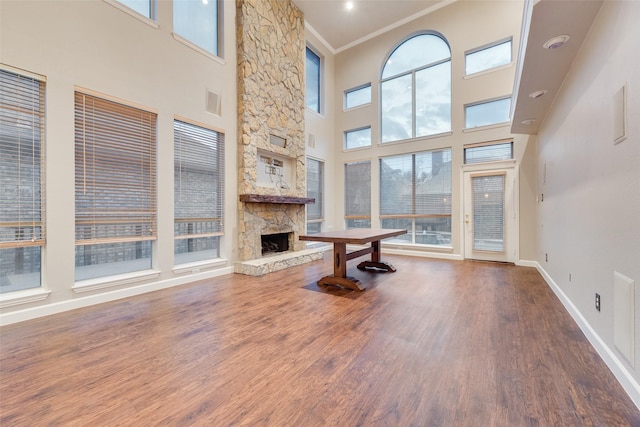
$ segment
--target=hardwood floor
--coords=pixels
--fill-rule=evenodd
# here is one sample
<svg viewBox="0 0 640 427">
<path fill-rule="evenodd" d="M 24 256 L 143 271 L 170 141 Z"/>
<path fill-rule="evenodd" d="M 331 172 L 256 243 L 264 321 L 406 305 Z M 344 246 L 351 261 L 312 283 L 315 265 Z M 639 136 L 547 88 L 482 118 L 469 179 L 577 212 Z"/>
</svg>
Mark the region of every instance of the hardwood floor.
<svg viewBox="0 0 640 427">
<path fill-rule="evenodd" d="M 260 277 L 232 275 L 4 327 L 0 336 L 0 426 L 148 426 L 232 426 L 640 426 L 640 413 L 535 269 L 469 261 L 461 262 L 385 256 L 399 271 L 381 274 L 358 271 L 353 261 L 347 271 L 369 288 L 363 292 L 317 287 L 316 280 L 333 271 L 332 257 L 327 253 L 324 260 Z"/>
</svg>

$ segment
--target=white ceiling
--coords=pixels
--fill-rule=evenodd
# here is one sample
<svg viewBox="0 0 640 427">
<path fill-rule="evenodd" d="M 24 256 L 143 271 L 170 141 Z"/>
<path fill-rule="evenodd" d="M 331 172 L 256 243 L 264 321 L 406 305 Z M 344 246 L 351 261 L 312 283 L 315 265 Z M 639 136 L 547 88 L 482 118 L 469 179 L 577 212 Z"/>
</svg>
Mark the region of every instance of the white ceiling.
<svg viewBox="0 0 640 427">
<path fill-rule="evenodd" d="M 353 0 L 354 8 L 350 11 L 345 10 L 346 0 L 292 0 L 302 10 L 306 21 L 319 36 L 326 42 L 331 50 L 336 53 L 371 37 L 386 31 L 419 16 L 424 15 L 440 7 L 450 3 L 455 0 Z"/>
<path fill-rule="evenodd" d="M 525 21 L 526 34 L 522 42 L 524 48 L 519 54 L 519 67 L 513 100 L 512 122 L 511 133 L 537 134 L 540 127 L 578 53 L 585 38 L 604 0 L 563 1 L 559 0 L 531 0 Z M 554 49 L 544 49 L 543 44 L 550 39 L 559 35 L 570 35 L 569 41 L 561 47 Z M 541 90 L 547 91 L 543 96 L 533 99 L 529 94 Z M 525 122 L 535 120 L 529 124 Z"/>
</svg>

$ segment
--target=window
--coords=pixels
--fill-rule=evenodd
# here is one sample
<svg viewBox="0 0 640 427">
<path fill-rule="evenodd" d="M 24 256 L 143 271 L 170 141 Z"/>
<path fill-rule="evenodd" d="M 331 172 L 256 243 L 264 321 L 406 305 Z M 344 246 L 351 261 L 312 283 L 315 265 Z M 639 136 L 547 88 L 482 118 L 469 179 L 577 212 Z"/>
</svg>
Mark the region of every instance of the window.
<svg viewBox="0 0 640 427">
<path fill-rule="evenodd" d="M 344 108 L 348 109 L 367 104 L 371 102 L 371 83 L 352 89 L 345 91 L 344 102 Z"/>
<path fill-rule="evenodd" d="M 224 199 L 224 134 L 217 131 L 174 119 L 174 243 L 175 264 L 182 264 L 218 258 L 220 238 L 223 233 Z"/>
<path fill-rule="evenodd" d="M 468 146 L 464 148 L 464 163 L 467 164 L 496 161 L 513 159 L 513 142 L 507 142 L 505 143 L 498 143 L 476 144 L 472 146 Z"/>
<path fill-rule="evenodd" d="M 465 71 L 466 75 L 477 73 L 483 71 L 503 65 L 508 64 L 512 61 L 512 41 L 510 38 L 509 40 L 500 42 L 467 52 L 465 56 L 466 63 L 466 67 Z"/>
<path fill-rule="evenodd" d="M 362 162 L 345 163 L 345 226 L 347 229 L 356 228 L 371 228 L 371 161 L 360 161 Z"/>
<path fill-rule="evenodd" d="M 307 169 L 307 197 L 315 199 L 315 203 L 306 205 L 307 213 L 307 234 L 313 234 L 318 233 L 322 231 L 322 225 L 324 221 L 324 205 L 323 201 L 324 193 L 324 163 L 318 160 L 307 158 L 306 171 Z"/>
<path fill-rule="evenodd" d="M 143 16 L 152 20 L 155 20 L 155 5 L 156 7 L 155 0 L 114 0 L 124 5 Z"/>
<path fill-rule="evenodd" d="M 321 63 L 320 56 L 314 52 L 311 48 L 307 47 L 306 50 L 306 107 L 318 113 L 321 113 Z"/>
<path fill-rule="evenodd" d="M 368 127 L 347 131 L 345 133 L 345 149 L 351 149 L 371 146 L 371 128 L 369 125 Z"/>
<path fill-rule="evenodd" d="M 41 250 L 45 243 L 44 167 L 44 83 L 36 79 L 0 69 L 0 189 L 0 271 L 0 293 L 41 287 Z"/>
<path fill-rule="evenodd" d="M 76 91 L 75 98 L 75 213 L 76 251 L 75 257 L 76 281 L 143 270 L 151 268 L 152 241 L 156 239 L 156 114 Z"/>
<path fill-rule="evenodd" d="M 510 116 L 511 98 L 503 98 L 495 100 L 473 104 L 465 106 L 465 124 L 466 128 L 471 128 L 501 123 L 509 122 Z"/>
<path fill-rule="evenodd" d="M 382 71 L 381 90 L 381 143 L 389 142 L 432 135 L 451 131 L 451 54 L 448 44 L 439 36 L 432 34 L 421 34 L 406 40 L 393 51 L 385 63 Z"/>
<path fill-rule="evenodd" d="M 222 15 L 221 10 L 221 6 L 222 2 L 218 0 L 196 1 L 190 0 L 173 0 L 173 29 L 174 33 L 207 52 L 216 56 L 222 56 L 219 51 L 222 25 L 220 19 Z"/>
<path fill-rule="evenodd" d="M 451 190 L 452 186 L 451 149 L 437 150 L 380 158 L 380 215 L 382 228 L 406 228 L 409 233 L 395 239 L 417 244 L 451 246 Z"/>
</svg>

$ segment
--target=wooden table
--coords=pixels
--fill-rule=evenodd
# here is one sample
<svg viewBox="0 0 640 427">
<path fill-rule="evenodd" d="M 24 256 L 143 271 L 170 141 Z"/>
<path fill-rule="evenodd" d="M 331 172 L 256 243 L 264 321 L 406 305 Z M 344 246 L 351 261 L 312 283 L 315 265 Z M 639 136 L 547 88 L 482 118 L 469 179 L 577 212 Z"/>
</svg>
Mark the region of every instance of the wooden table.
<svg viewBox="0 0 640 427">
<path fill-rule="evenodd" d="M 333 242 L 334 248 L 334 274 L 321 278 L 318 282 L 318 286 L 333 284 L 359 291 L 365 290 L 359 280 L 347 275 L 346 261 L 371 253 L 371 260 L 362 262 L 356 267 L 361 270 L 369 268 L 378 271 L 393 272 L 397 270 L 390 264 L 380 260 L 380 240 L 408 233 L 406 229 L 350 229 L 344 230 L 318 233 L 311 235 L 302 235 L 298 238 L 303 241 Z M 346 244 L 354 244 L 361 245 L 371 243 L 370 247 L 355 251 L 347 254 L 346 249 Z"/>
</svg>

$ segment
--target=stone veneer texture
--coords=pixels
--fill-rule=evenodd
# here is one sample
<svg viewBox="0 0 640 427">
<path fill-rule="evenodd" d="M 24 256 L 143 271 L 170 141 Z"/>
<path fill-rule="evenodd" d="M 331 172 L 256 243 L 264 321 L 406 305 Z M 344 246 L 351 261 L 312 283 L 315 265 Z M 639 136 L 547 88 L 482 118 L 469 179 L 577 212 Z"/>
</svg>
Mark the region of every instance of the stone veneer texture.
<svg viewBox="0 0 640 427">
<path fill-rule="evenodd" d="M 305 38 L 303 13 L 289 0 L 237 0 L 236 26 L 238 46 L 238 104 L 239 194 L 255 194 L 306 197 L 305 149 L 304 134 L 305 91 L 304 68 Z M 305 231 L 305 212 L 304 205 L 259 204 L 238 202 L 239 260 L 245 261 L 261 257 L 260 234 L 290 231 L 294 233 L 292 241 L 294 251 L 303 250 L 304 244 L 298 241 L 298 234 Z M 257 181 L 258 149 L 295 159 L 295 184 L 286 189 L 259 187 Z M 287 140 L 284 148 L 269 143 L 272 134 Z"/>
</svg>

